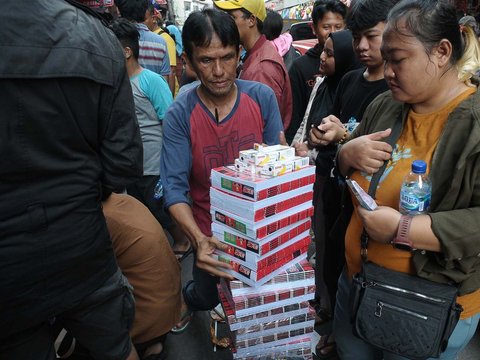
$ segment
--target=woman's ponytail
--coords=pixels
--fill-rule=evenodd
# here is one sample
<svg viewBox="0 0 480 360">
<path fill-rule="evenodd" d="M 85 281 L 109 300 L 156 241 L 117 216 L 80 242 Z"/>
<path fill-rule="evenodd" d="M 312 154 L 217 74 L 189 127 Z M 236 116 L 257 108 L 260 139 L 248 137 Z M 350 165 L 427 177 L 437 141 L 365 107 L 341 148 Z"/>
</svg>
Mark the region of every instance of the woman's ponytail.
<svg viewBox="0 0 480 360">
<path fill-rule="evenodd" d="M 476 75 L 478 70 L 480 70 L 480 44 L 475 33 L 475 32 L 471 26 L 462 26 L 460 30 L 462 32 L 463 46 L 463 54 L 456 64 L 458 75 L 459 80 L 471 85 L 470 79 L 471 79 L 473 75 Z"/>
</svg>

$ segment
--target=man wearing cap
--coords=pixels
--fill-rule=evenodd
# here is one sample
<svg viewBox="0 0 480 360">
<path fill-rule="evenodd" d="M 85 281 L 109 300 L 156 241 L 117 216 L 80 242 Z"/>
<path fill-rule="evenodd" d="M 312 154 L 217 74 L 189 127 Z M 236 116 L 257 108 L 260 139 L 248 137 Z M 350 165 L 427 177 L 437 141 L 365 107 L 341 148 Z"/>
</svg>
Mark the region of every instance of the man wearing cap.
<svg viewBox="0 0 480 360">
<path fill-rule="evenodd" d="M 176 81 L 176 74 L 177 60 L 175 42 L 173 38 L 165 30 L 163 23 L 163 21 L 167 11 L 165 5 L 161 5 L 157 3 L 153 4 L 149 4 L 147 11 L 145 15 L 145 21 L 143 22 L 148 28 L 152 32 L 156 34 L 161 36 L 165 41 L 169 58 L 170 64 L 171 74 L 168 78 L 168 84 L 173 96 L 175 96 L 178 89 L 178 84 Z"/>
<path fill-rule="evenodd" d="M 213 3 L 218 8 L 228 12 L 235 21 L 239 31 L 241 43 L 247 52 L 246 58 L 239 76 L 240 79 L 256 81 L 263 83 L 270 87 L 274 92 L 279 106 L 284 128 L 287 129 L 290 123 L 292 115 L 292 92 L 289 77 L 283 60 L 272 45 L 267 41 L 266 37 L 262 34 L 263 22 L 266 17 L 266 10 L 263 0 L 218 0 Z"/>
<path fill-rule="evenodd" d="M 210 213 L 210 173 L 212 168 L 232 164 L 241 150 L 251 149 L 255 143 L 277 144 L 282 127 L 279 111 L 273 91 L 264 84 L 236 79 L 236 69 L 238 64 L 240 39 L 237 27 L 232 18 L 218 9 L 208 8 L 190 13 L 184 25 L 182 34 L 186 62 L 196 73 L 200 81 L 198 85 L 179 94 L 166 113 L 163 124 L 164 135 L 160 168 L 164 191 L 165 206 L 187 236 L 195 250 L 195 264 L 193 268 L 193 281 L 188 282 L 183 288 L 182 320 L 171 332 L 178 333 L 183 332 L 191 318 L 192 311 L 213 309 L 219 302 L 216 285 L 220 277 L 232 277 L 220 269 L 231 268 L 226 263 L 216 260 L 210 256 L 215 248 L 225 248 L 213 235 L 211 229 L 212 217 Z"/>
</svg>

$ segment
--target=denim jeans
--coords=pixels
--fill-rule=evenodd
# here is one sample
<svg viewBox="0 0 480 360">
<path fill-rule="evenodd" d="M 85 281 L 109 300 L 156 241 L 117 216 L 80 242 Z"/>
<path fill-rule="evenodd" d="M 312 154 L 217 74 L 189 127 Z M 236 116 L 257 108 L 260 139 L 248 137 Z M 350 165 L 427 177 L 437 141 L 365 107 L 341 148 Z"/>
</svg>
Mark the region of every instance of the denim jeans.
<svg viewBox="0 0 480 360">
<path fill-rule="evenodd" d="M 336 306 L 334 314 L 334 321 L 333 328 L 339 357 L 343 360 L 372 360 L 376 359 L 393 360 L 408 360 L 407 358 L 379 350 L 355 336 L 352 331 L 352 326 L 350 322 L 350 311 L 349 302 L 350 282 L 345 271 L 343 271 L 338 282 L 338 286 Z M 480 313 L 469 318 L 461 320 L 458 322 L 449 340 L 447 349 L 443 352 L 439 358 L 430 358 L 433 360 L 437 359 L 444 360 L 452 360 L 456 358 L 460 352 L 464 349 L 475 333 L 480 317 Z"/>
</svg>

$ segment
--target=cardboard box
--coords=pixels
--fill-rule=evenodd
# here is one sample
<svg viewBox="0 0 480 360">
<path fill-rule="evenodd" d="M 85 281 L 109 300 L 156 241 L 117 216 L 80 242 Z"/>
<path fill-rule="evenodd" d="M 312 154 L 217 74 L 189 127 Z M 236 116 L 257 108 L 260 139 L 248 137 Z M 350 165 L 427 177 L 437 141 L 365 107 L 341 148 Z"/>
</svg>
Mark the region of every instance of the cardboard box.
<svg viewBox="0 0 480 360">
<path fill-rule="evenodd" d="M 246 173 L 236 171 L 234 166 L 226 166 L 217 168 L 211 170 L 211 183 L 212 187 L 243 198 L 256 201 L 264 199 L 299 188 L 309 185 L 312 185 L 315 181 L 315 166 L 308 166 L 295 172 L 288 173 L 280 177 L 271 177 L 271 176 Z"/>
<path fill-rule="evenodd" d="M 224 250 L 215 250 L 215 252 L 227 258 L 235 261 L 255 271 L 259 272 L 260 270 L 268 268 L 271 271 L 277 270 L 275 266 L 281 267 L 286 261 L 290 260 L 291 256 L 296 252 L 308 247 L 311 242 L 309 231 L 305 231 L 305 232 L 291 239 L 279 247 L 274 251 L 266 255 L 259 257 L 246 251 L 230 245 Z"/>
<path fill-rule="evenodd" d="M 313 185 L 308 185 L 303 187 L 292 190 L 267 199 L 256 201 L 247 200 L 224 192 L 211 187 L 210 190 L 210 204 L 216 208 L 226 210 L 241 217 L 246 220 L 258 222 L 274 215 L 282 212 L 299 205 L 306 203 L 312 204 L 313 194 Z"/>
<path fill-rule="evenodd" d="M 292 288 L 303 287 L 310 287 L 315 285 L 315 272 L 311 265 L 307 260 L 303 260 L 303 261 L 296 263 L 280 272 L 269 281 L 263 285 L 260 289 L 251 287 L 238 280 L 234 280 L 228 281 L 227 288 L 232 297 L 236 297 L 246 295 L 246 296 L 259 293 L 259 291 L 264 292 L 280 291 L 285 287 L 285 283 L 288 283 L 288 287 Z"/>
<path fill-rule="evenodd" d="M 219 240 L 229 245 L 233 245 L 237 248 L 245 250 L 257 256 L 263 256 L 273 251 L 277 248 L 291 239 L 308 230 L 310 230 L 311 224 L 311 219 L 307 218 L 281 229 L 274 233 L 262 239 L 251 238 L 225 225 L 213 222 L 211 227 L 213 235 Z"/>
<path fill-rule="evenodd" d="M 246 220 L 240 216 L 231 213 L 213 206 L 212 205 L 210 210 L 213 222 L 224 225 L 248 237 L 256 239 L 262 239 L 288 226 L 309 218 L 313 215 L 313 206 L 309 203 L 306 203 L 289 209 L 279 214 L 276 214 L 264 220 L 256 222 Z"/>
</svg>

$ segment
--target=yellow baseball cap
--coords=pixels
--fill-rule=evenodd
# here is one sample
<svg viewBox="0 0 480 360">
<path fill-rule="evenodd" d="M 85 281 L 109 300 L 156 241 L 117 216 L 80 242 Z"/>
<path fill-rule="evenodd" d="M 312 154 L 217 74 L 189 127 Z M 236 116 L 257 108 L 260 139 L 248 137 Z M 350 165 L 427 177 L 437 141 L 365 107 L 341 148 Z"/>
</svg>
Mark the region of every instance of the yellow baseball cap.
<svg viewBox="0 0 480 360">
<path fill-rule="evenodd" d="M 266 10 L 264 0 L 218 0 L 214 2 L 215 6 L 223 10 L 235 10 L 243 8 L 253 14 L 257 18 L 263 22 L 266 17 Z"/>
</svg>

